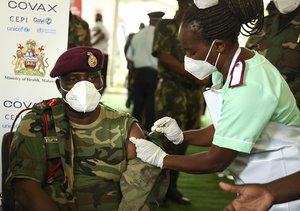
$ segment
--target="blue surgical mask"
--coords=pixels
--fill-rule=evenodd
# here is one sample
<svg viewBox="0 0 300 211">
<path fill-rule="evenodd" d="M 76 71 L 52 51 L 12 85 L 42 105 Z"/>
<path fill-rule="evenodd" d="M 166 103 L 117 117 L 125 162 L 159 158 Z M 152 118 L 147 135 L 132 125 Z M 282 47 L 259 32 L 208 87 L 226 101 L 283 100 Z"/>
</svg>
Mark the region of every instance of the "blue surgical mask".
<svg viewBox="0 0 300 211">
<path fill-rule="evenodd" d="M 186 56 L 184 58 L 184 64 L 185 70 L 200 80 L 203 80 L 217 70 L 216 66 L 219 59 L 220 53 L 218 55 L 216 60 L 215 65 L 210 64 L 207 60 L 210 54 L 212 48 L 214 44 L 215 40 L 214 40 L 211 45 L 207 55 L 206 56 L 205 60 L 196 60 Z"/>
</svg>

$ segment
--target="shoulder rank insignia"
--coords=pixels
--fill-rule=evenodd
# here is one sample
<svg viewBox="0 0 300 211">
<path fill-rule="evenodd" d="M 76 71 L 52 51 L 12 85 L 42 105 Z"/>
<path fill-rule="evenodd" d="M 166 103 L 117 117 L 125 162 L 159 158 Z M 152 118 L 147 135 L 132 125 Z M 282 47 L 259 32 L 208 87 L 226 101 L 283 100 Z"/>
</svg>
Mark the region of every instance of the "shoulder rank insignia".
<svg viewBox="0 0 300 211">
<path fill-rule="evenodd" d="M 87 52 L 88 58 L 88 65 L 93 68 L 97 66 L 97 58 L 91 53 L 93 52 Z"/>
<path fill-rule="evenodd" d="M 243 83 L 244 76 L 245 64 L 244 60 L 239 60 L 235 65 L 230 73 L 230 80 L 229 87 L 231 88 L 239 86 L 241 86 Z"/>
<path fill-rule="evenodd" d="M 52 99 L 48 101 L 47 104 L 52 107 L 53 105 L 54 107 L 57 103 L 57 100 L 56 99 Z"/>
</svg>

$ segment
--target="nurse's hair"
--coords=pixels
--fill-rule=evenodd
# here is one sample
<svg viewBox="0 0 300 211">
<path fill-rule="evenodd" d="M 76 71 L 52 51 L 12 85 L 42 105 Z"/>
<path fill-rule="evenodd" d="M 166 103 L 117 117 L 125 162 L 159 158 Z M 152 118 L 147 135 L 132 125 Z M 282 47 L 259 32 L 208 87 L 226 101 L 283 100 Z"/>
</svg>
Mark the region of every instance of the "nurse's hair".
<svg viewBox="0 0 300 211">
<path fill-rule="evenodd" d="M 228 39 L 233 41 L 237 41 L 237 38 L 240 32 L 245 36 L 249 36 L 258 33 L 262 29 L 263 25 L 264 11 L 263 4 L 263 0 L 219 0 L 219 2 L 217 5 L 204 9 L 200 9 L 195 5 L 191 6 L 189 10 L 185 14 L 182 20 L 182 26 L 188 27 L 190 30 L 200 36 L 205 41 L 209 43 L 216 39 Z"/>
</svg>

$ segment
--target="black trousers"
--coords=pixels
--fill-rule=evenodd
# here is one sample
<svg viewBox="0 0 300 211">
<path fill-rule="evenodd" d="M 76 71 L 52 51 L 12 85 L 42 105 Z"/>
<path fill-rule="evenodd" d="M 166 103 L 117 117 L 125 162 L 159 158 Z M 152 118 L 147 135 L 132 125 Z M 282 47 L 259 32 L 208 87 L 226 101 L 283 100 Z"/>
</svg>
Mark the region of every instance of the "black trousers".
<svg viewBox="0 0 300 211">
<path fill-rule="evenodd" d="M 132 115 L 143 125 L 146 130 L 150 131 L 153 124 L 155 120 L 154 99 L 155 92 L 158 80 L 157 74 L 157 70 L 150 67 L 145 67 L 141 68 L 136 68 L 135 70 L 134 91 L 133 101 L 134 103 Z M 144 117 L 143 114 L 143 110 L 144 112 Z"/>
</svg>

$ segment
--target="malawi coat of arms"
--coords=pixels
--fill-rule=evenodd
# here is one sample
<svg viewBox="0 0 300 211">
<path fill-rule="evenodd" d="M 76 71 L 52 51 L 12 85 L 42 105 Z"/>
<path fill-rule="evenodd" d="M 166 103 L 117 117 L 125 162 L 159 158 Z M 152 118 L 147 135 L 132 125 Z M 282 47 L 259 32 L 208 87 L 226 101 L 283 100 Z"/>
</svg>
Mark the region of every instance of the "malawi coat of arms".
<svg viewBox="0 0 300 211">
<path fill-rule="evenodd" d="M 17 48 L 16 55 L 13 55 L 14 59 L 13 58 L 12 63 L 14 66 L 14 71 L 15 75 L 19 75 L 36 76 L 44 77 L 46 73 L 46 68 L 50 66 L 47 62 L 47 58 L 45 58 L 45 46 L 43 45 L 42 44 L 39 48 L 35 40 L 31 39 L 30 39 L 26 41 L 25 45 L 23 45 L 19 43 L 17 44 Z"/>
</svg>

